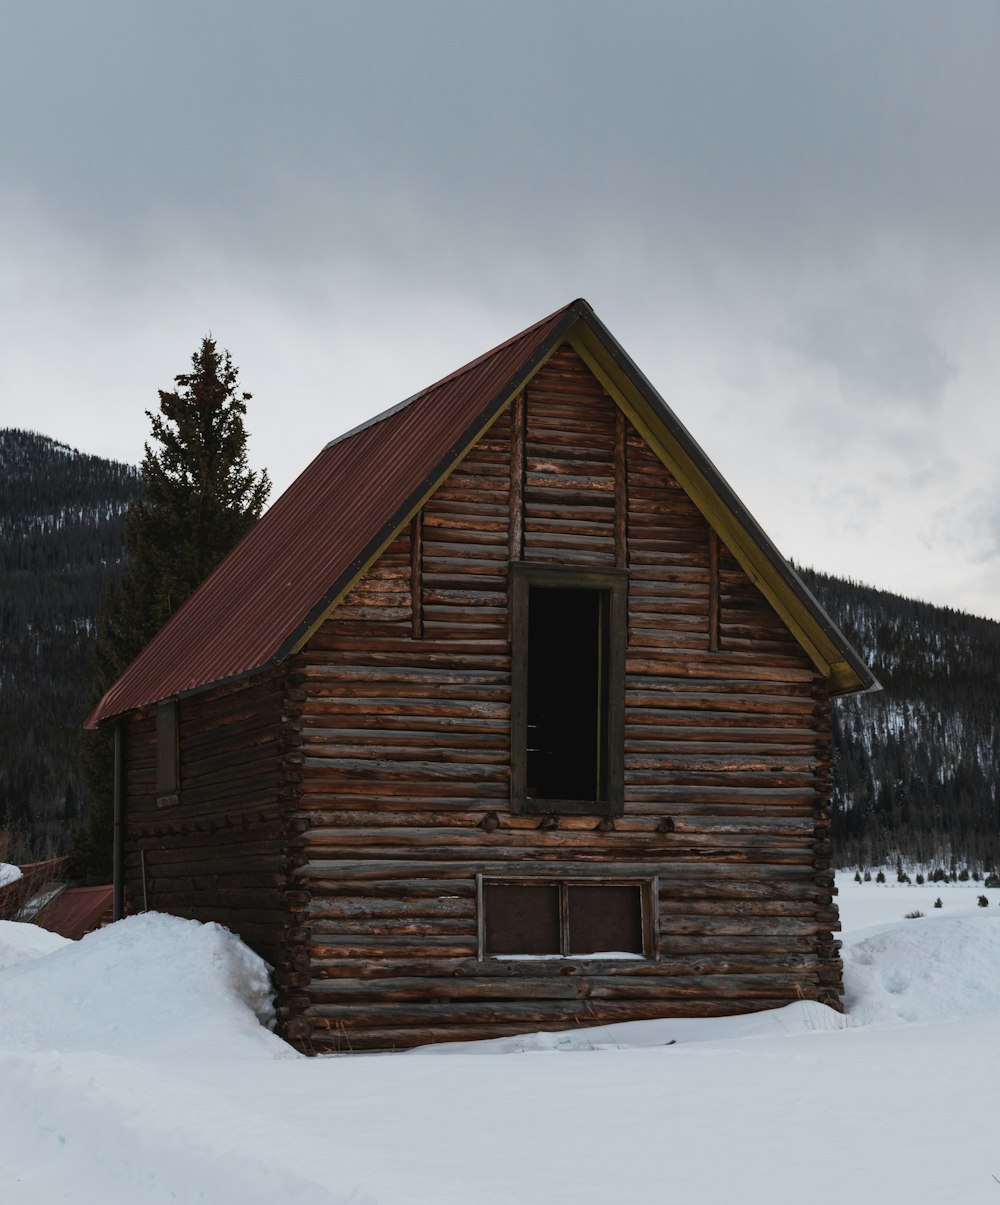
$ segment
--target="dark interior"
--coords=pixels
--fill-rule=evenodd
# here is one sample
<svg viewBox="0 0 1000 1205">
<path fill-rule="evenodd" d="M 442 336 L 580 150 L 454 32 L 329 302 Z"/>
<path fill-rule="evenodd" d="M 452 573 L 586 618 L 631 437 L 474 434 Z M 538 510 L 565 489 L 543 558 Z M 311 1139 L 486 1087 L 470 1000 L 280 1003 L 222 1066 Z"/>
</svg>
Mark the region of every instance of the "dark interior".
<svg viewBox="0 0 1000 1205">
<path fill-rule="evenodd" d="M 603 596 L 599 590 L 531 587 L 529 595 L 529 626 L 527 692 L 527 792 L 528 798 L 562 800 L 603 800 L 606 796 L 606 759 L 601 748 L 606 739 L 606 690 L 604 686 L 607 658 Z"/>
<path fill-rule="evenodd" d="M 559 954 L 561 945 L 560 906 L 560 887 L 556 884 L 525 885 L 487 884 L 484 888 L 485 933 L 485 954 L 490 955 L 515 954 Z"/>
</svg>

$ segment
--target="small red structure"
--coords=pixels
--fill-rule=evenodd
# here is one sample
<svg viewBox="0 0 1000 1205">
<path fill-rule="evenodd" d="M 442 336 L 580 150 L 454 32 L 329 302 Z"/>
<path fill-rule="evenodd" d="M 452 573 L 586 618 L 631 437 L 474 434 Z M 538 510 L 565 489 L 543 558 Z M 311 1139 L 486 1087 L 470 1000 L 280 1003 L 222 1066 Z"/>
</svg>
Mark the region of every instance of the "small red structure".
<svg viewBox="0 0 1000 1205">
<path fill-rule="evenodd" d="M 20 866 L 22 877 L 0 888 L 0 919 L 9 919 L 34 924 L 72 940 L 77 940 L 112 920 L 112 885 L 89 887 L 71 887 L 64 881 L 70 859 L 63 857 Z"/>
<path fill-rule="evenodd" d="M 82 887 L 63 887 L 46 903 L 35 917 L 33 923 L 50 931 L 72 940 L 78 940 L 87 934 L 111 922 L 113 886 L 109 885 Z"/>
</svg>

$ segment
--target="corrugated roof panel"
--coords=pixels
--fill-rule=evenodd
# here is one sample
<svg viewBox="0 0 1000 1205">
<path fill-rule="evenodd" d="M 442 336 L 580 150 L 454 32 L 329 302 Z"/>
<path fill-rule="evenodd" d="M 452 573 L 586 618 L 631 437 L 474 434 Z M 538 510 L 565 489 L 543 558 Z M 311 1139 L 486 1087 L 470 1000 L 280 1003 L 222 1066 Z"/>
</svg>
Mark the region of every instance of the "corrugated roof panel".
<svg viewBox="0 0 1000 1205">
<path fill-rule="evenodd" d="M 258 669 L 283 653 L 320 613 L 337 588 L 389 534 L 393 522 L 446 470 L 449 459 L 460 454 L 475 422 L 501 403 L 575 317 L 580 303 L 575 302 L 539 322 L 365 426 L 327 446 L 176 613 L 112 687 L 87 721 L 89 726 L 132 709 Z"/>
<path fill-rule="evenodd" d="M 591 333 L 625 383 L 629 383 L 709 492 L 745 537 L 745 555 L 764 572 L 804 625 L 803 632 L 838 650 L 843 659 L 843 680 L 831 681 L 838 691 L 878 687 L 873 676 L 689 434 L 584 300 L 576 300 L 411 398 L 328 444 L 133 662 L 87 721 L 89 726 L 138 707 L 256 671 L 288 654 L 447 470 L 483 426 L 572 329 Z"/>
<path fill-rule="evenodd" d="M 107 913 L 109 921 L 112 909 L 113 885 L 91 887 L 65 888 L 49 903 L 43 907 L 34 919 L 36 925 L 72 940 L 78 940 L 98 927 Z"/>
</svg>

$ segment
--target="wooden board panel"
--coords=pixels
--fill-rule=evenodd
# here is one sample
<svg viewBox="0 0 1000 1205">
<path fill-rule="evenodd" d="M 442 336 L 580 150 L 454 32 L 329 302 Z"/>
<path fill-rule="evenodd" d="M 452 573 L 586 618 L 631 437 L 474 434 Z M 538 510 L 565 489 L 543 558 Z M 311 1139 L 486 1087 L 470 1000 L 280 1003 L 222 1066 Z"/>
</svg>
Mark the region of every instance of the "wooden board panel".
<svg viewBox="0 0 1000 1205">
<path fill-rule="evenodd" d="M 151 709 L 130 716 L 126 738 L 128 771 L 125 810 L 127 830 L 125 871 L 127 906 L 133 912 L 154 908 L 195 919 L 226 924 L 280 968 L 285 957 L 284 938 L 291 926 L 287 897 L 288 885 L 284 752 L 299 742 L 296 728 L 283 713 L 284 674 L 271 671 L 238 686 L 222 688 L 181 700 L 177 706 L 179 737 L 179 791 L 169 803 L 158 802 L 151 768 L 157 748 Z"/>
<path fill-rule="evenodd" d="M 287 667 L 287 679 L 265 676 L 248 694 L 230 690 L 179 716 L 189 782 L 175 815 L 155 807 L 155 749 L 150 716 L 140 716 L 129 735 L 130 895 L 141 890 L 140 847 L 160 902 L 181 914 L 224 918 L 276 961 L 283 1030 L 306 1050 L 370 1049 L 649 1016 L 718 1015 L 806 999 L 839 1000 L 840 968 L 829 859 L 829 724 L 823 688 L 809 660 L 682 490 L 572 351 L 555 353 L 525 390 L 519 435 L 505 412 Z M 625 697 L 625 812 L 621 817 L 512 815 L 509 808 L 511 675 L 509 564 L 520 558 L 537 564 L 629 569 Z M 482 960 L 482 880 L 616 881 L 642 882 L 650 956 L 634 962 Z"/>
</svg>

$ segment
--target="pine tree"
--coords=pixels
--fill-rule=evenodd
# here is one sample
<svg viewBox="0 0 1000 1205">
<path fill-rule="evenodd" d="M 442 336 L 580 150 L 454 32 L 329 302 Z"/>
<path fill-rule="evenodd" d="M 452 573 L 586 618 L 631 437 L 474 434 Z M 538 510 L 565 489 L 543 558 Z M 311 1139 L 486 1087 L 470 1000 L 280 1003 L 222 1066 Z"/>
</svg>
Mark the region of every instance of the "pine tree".
<svg viewBox="0 0 1000 1205">
<path fill-rule="evenodd" d="M 227 350 L 220 353 L 213 338 L 206 337 L 193 355 L 191 371 L 175 377 L 176 390 L 159 392 L 159 413 L 146 411 L 153 433 L 141 466 L 143 493 L 130 510 L 125 533 L 129 562 L 119 588 L 110 591 L 99 617 L 96 656 L 96 699 L 101 697 L 151 639 L 260 516 L 271 488 L 267 471 L 253 472 L 248 465 L 244 419 L 251 394 L 238 391 L 238 371 Z M 84 759 L 89 797 L 89 820 L 75 842 L 74 856 L 77 874 L 89 882 L 108 882 L 111 876 L 113 817 L 113 744 L 109 730 L 88 741 Z"/>
</svg>

